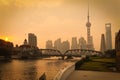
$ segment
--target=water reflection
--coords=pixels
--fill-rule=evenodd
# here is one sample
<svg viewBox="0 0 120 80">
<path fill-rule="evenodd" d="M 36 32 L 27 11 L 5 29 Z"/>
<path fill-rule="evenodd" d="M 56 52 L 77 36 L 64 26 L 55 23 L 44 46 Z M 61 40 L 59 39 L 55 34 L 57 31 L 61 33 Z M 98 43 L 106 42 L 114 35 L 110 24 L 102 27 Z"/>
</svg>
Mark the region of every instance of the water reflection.
<svg viewBox="0 0 120 80">
<path fill-rule="evenodd" d="M 73 61 L 69 60 L 70 61 L 66 60 L 66 61 L 54 59 L 53 60 L 51 59 L 45 59 L 41 60 L 13 60 L 10 62 L 0 62 L 0 80 L 38 80 L 41 74 L 45 72 L 47 77 L 47 80 L 52 80 L 53 78 L 60 69 L 71 64 L 76 61 L 78 60 Z"/>
</svg>

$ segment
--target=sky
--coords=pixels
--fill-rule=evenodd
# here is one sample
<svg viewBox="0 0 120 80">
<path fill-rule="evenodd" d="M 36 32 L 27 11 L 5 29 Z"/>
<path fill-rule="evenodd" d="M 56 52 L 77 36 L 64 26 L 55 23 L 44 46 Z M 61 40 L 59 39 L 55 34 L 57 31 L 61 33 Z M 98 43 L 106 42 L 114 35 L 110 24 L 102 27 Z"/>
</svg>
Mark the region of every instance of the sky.
<svg viewBox="0 0 120 80">
<path fill-rule="evenodd" d="M 5 39 L 8 38 L 8 40 L 14 43 L 14 45 L 18 44 L 19 45 L 23 44 L 24 39 L 28 37 L 27 33 L 34 33 L 37 37 L 38 43 L 38 47 L 41 48 L 45 48 L 46 41 L 49 40 L 55 41 L 56 39 L 60 38 L 63 40 L 61 41 L 68 40 L 71 42 L 71 38 L 73 37 L 77 37 L 78 40 L 80 37 L 84 37 L 86 40 L 87 31 L 86 24 L 87 20 L 88 0 L 0 0 L 0 37 L 1 39 Z M 90 10 L 90 21 L 92 25 L 91 28 L 91 35 L 93 36 L 93 40 L 96 51 L 100 49 L 101 35 L 103 32 L 105 35 L 105 24 L 107 23 L 111 23 L 112 25 L 112 35 L 113 49 L 114 47 L 115 37 L 115 33 L 116 31 L 117 33 L 120 28 L 120 22 L 119 24 L 120 18 L 120 0 L 89 0 Z"/>
</svg>

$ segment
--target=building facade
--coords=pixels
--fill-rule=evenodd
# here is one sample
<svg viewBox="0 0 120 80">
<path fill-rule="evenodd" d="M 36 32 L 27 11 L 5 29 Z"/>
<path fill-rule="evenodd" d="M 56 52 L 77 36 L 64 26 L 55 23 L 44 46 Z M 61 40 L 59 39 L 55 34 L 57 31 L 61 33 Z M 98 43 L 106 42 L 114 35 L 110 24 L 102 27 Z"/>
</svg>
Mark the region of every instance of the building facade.
<svg viewBox="0 0 120 80">
<path fill-rule="evenodd" d="M 29 33 L 28 36 L 28 43 L 30 46 L 37 47 L 37 38 L 35 34 L 31 33 Z"/>
<path fill-rule="evenodd" d="M 117 67 L 117 68 L 120 72 L 120 29 L 115 38 L 115 43 L 116 55 Z"/>
<path fill-rule="evenodd" d="M 71 48 L 72 49 L 78 49 L 77 38 L 76 37 L 72 37 Z"/>
<path fill-rule="evenodd" d="M 101 34 L 101 40 L 100 51 L 104 54 L 106 50 L 105 38 L 104 34 Z"/>
<path fill-rule="evenodd" d="M 87 46 L 86 41 L 82 36 L 79 40 L 79 45 L 78 43 L 79 49 L 87 49 Z"/>
<path fill-rule="evenodd" d="M 46 49 L 53 49 L 53 45 L 52 40 L 48 40 L 47 42 L 46 40 Z"/>
<path fill-rule="evenodd" d="M 63 41 L 62 43 L 61 52 L 64 53 L 68 50 L 70 49 L 70 44 L 68 40 L 67 41 Z"/>
<path fill-rule="evenodd" d="M 54 49 L 60 50 L 61 52 L 61 45 L 62 41 L 61 43 L 61 38 L 60 38 L 54 41 Z"/>
<path fill-rule="evenodd" d="M 112 48 L 112 42 L 111 29 L 111 23 L 107 23 L 106 25 L 105 23 L 106 33 L 106 50 L 111 50 Z"/>
</svg>

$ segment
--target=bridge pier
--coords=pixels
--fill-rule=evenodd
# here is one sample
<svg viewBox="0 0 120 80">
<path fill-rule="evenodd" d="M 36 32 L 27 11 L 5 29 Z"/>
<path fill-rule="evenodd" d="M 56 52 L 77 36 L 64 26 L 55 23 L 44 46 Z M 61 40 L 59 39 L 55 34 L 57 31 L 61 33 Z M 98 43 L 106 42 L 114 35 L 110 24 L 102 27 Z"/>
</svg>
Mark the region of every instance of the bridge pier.
<svg viewBox="0 0 120 80">
<path fill-rule="evenodd" d="M 67 55 L 67 59 L 73 59 L 73 57 L 69 55 L 68 57 Z"/>
<path fill-rule="evenodd" d="M 62 56 L 62 60 L 64 60 L 65 56 Z"/>
</svg>

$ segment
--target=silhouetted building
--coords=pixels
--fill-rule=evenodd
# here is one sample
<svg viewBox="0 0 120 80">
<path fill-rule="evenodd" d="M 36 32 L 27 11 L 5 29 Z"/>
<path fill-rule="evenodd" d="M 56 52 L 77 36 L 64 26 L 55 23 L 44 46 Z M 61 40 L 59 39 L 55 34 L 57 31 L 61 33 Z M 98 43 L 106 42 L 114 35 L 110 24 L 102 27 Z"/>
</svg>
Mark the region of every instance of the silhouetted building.
<svg viewBox="0 0 120 80">
<path fill-rule="evenodd" d="M 101 42 L 100 51 L 103 53 L 105 53 L 106 49 L 105 41 L 105 37 L 104 34 L 101 34 Z"/>
<path fill-rule="evenodd" d="M 17 43 L 15 46 L 15 47 L 19 47 Z"/>
<path fill-rule="evenodd" d="M 60 38 L 54 41 L 54 49 L 60 50 L 61 52 L 61 38 Z"/>
<path fill-rule="evenodd" d="M 47 42 L 46 40 L 46 49 L 53 49 L 53 45 L 52 40 L 48 40 Z"/>
<path fill-rule="evenodd" d="M 72 37 L 71 49 L 78 49 L 77 38 L 76 37 Z"/>
<path fill-rule="evenodd" d="M 38 48 L 38 47 L 33 46 L 29 45 L 20 45 L 19 47 L 20 53 L 18 55 L 19 58 L 35 58 L 39 56 L 40 52 Z"/>
<path fill-rule="evenodd" d="M 23 44 L 26 45 L 28 45 L 27 40 L 28 39 L 25 39 Z"/>
<path fill-rule="evenodd" d="M 79 45 L 78 43 L 79 49 L 87 49 L 87 46 L 86 41 L 82 36 L 79 40 Z"/>
<path fill-rule="evenodd" d="M 112 42 L 111 29 L 111 23 L 107 23 L 106 25 L 105 23 L 106 29 L 106 50 L 111 50 L 112 48 Z"/>
<path fill-rule="evenodd" d="M 116 55 L 117 67 L 120 72 L 120 29 L 115 38 L 115 43 Z"/>
<path fill-rule="evenodd" d="M 116 32 L 115 34 L 115 38 L 117 36 L 118 32 Z"/>
<path fill-rule="evenodd" d="M 35 34 L 31 33 L 29 33 L 28 36 L 28 44 L 31 46 L 37 47 L 37 38 Z"/>
<path fill-rule="evenodd" d="M 62 43 L 61 50 L 62 53 L 66 53 L 64 52 L 70 49 L 70 44 L 68 40 L 67 41 L 63 41 Z"/>
<path fill-rule="evenodd" d="M 88 7 L 88 13 L 87 20 L 88 20 L 86 24 L 87 30 L 87 48 L 90 50 L 94 50 L 93 39 L 93 37 L 91 35 L 91 29 L 90 31 L 91 24 L 89 18 L 90 18 L 89 13 L 89 4 Z"/>
<path fill-rule="evenodd" d="M 11 42 L 5 41 L 1 39 L 0 40 L 0 58 L 1 56 L 4 57 L 6 59 L 7 58 L 11 58 L 11 56 L 13 52 L 13 43 Z"/>
</svg>

